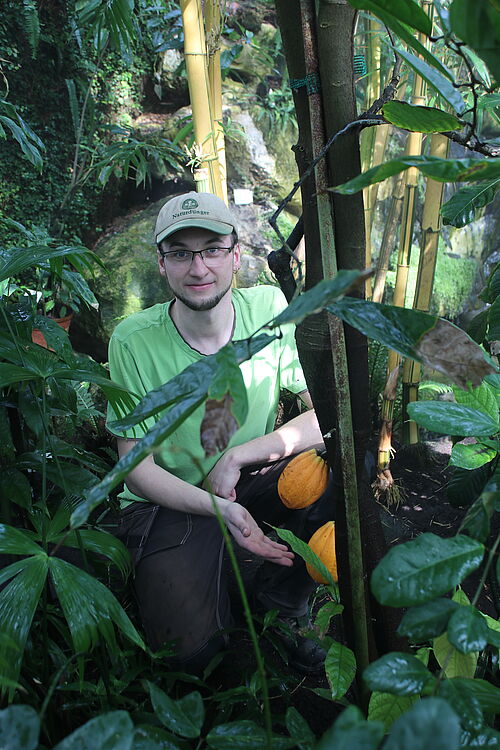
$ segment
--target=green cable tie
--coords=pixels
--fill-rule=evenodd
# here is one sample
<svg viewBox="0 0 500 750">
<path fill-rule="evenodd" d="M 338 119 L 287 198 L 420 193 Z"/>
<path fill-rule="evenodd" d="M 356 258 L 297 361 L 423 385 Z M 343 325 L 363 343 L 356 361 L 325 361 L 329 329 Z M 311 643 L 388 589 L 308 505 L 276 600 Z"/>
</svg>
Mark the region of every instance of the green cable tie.
<svg viewBox="0 0 500 750">
<path fill-rule="evenodd" d="M 298 89 L 305 85 L 308 96 L 309 95 L 320 92 L 320 82 L 318 73 L 311 73 L 302 78 L 291 78 L 289 81 L 291 89 Z"/>
</svg>

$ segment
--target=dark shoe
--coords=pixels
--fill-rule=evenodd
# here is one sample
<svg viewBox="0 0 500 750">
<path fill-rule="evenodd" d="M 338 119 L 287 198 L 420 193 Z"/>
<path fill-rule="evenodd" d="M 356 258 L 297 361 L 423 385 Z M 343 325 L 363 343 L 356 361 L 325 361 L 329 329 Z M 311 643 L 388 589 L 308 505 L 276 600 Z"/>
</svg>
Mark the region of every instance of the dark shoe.
<svg viewBox="0 0 500 750">
<path fill-rule="evenodd" d="M 278 617 L 275 622 L 277 633 L 288 655 L 290 666 L 305 674 L 313 674 L 321 671 L 324 667 L 326 652 L 313 637 L 306 635 L 310 632 L 313 636 L 313 627 L 308 614 L 301 617 Z"/>
</svg>

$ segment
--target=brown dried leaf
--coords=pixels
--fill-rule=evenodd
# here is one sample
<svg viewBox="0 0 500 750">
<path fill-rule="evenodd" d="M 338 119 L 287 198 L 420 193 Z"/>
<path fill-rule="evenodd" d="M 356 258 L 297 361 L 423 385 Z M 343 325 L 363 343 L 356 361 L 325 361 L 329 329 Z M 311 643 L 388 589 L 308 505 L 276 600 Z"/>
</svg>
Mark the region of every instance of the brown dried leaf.
<svg viewBox="0 0 500 750">
<path fill-rule="evenodd" d="M 478 386 L 486 375 L 496 372 L 495 368 L 486 361 L 481 350 L 476 343 L 471 340 L 464 331 L 443 320 L 438 318 L 436 325 L 422 336 L 416 347 L 416 351 L 420 354 L 424 363 L 437 370 L 444 373 L 461 388 L 466 389 L 469 381 L 473 386 Z"/>
<path fill-rule="evenodd" d="M 231 412 L 231 406 L 233 399 L 227 392 L 221 400 L 213 399 L 207 399 L 205 406 L 205 413 L 201 424 L 200 433 L 201 443 L 205 451 L 205 457 L 212 456 L 226 448 L 230 439 L 237 429 L 238 425 L 236 420 Z"/>
</svg>

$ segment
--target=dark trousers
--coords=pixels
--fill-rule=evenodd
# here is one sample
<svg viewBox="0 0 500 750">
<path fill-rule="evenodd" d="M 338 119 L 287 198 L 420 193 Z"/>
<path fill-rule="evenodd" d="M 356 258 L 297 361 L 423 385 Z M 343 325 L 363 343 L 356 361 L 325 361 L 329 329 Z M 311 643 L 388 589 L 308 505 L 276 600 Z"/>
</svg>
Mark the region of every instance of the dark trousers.
<svg viewBox="0 0 500 750">
<path fill-rule="evenodd" d="M 184 513 L 144 502 L 136 502 L 121 512 L 114 532 L 131 551 L 135 566 L 133 585 L 141 619 L 150 648 L 157 649 L 168 641 L 176 641 L 176 660 L 188 668 L 202 668 L 225 643 L 221 631 L 231 626 L 232 622 L 227 584 L 227 575 L 223 536 L 217 518 Z M 302 510 L 288 510 L 280 500 L 277 491 L 277 479 L 291 457 L 260 467 L 246 467 L 236 488 L 237 502 L 245 506 L 266 533 L 270 530 L 266 523 L 287 528 L 307 542 L 316 529 L 333 518 L 333 502 L 330 487 L 316 503 Z M 307 612 L 309 598 L 316 585 L 309 576 L 302 559 L 296 556 L 292 567 L 285 567 L 265 561 L 255 575 L 254 593 L 265 609 L 278 609 L 283 616 L 301 616 Z"/>
</svg>

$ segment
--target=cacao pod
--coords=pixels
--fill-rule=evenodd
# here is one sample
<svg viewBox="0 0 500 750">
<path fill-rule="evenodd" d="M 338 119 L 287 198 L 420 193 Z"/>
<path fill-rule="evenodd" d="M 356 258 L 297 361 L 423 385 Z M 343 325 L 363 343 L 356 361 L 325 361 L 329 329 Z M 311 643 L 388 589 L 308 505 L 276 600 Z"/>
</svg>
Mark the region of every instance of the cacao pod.
<svg viewBox="0 0 500 750">
<path fill-rule="evenodd" d="M 329 472 L 327 463 L 313 448 L 296 455 L 286 466 L 279 477 L 277 487 L 279 496 L 286 507 L 296 509 L 305 508 L 312 504 L 325 492 L 328 482 Z"/>
<path fill-rule="evenodd" d="M 315 531 L 308 543 L 309 546 L 331 573 L 333 580 L 338 581 L 337 567 L 335 547 L 335 528 L 333 520 L 328 522 Z M 310 564 L 306 562 L 306 567 L 309 574 L 316 582 L 327 584 L 328 582 L 319 571 Z"/>
</svg>

